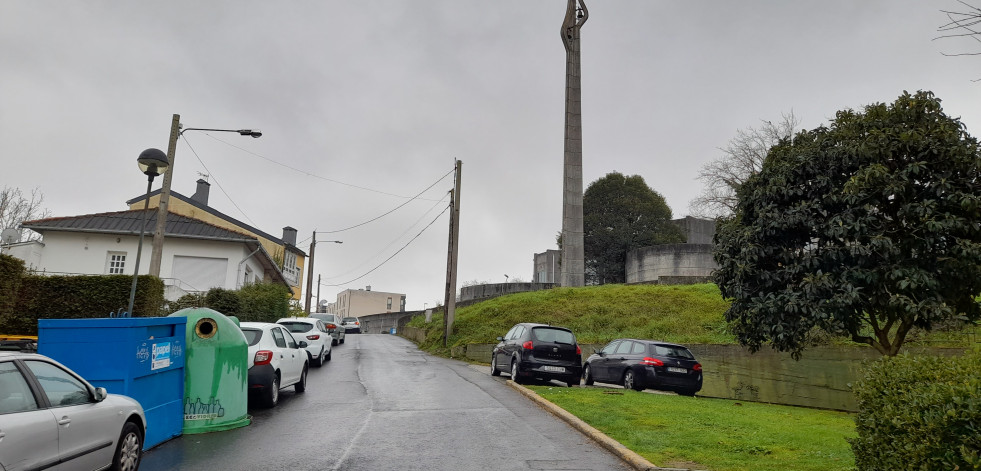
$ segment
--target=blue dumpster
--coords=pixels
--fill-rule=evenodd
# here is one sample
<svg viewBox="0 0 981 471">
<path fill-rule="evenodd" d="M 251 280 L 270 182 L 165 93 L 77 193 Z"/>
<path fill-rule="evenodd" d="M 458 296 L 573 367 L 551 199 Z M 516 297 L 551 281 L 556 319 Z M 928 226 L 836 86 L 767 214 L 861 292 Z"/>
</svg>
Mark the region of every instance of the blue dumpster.
<svg viewBox="0 0 981 471">
<path fill-rule="evenodd" d="M 51 357 L 75 371 L 96 387 L 105 387 L 108 392 L 133 397 L 143 406 L 147 422 L 143 449 L 149 449 L 171 438 L 181 435 L 183 422 L 185 328 L 186 317 L 154 317 L 148 318 L 46 319 L 38 319 L 38 353 Z"/>
</svg>

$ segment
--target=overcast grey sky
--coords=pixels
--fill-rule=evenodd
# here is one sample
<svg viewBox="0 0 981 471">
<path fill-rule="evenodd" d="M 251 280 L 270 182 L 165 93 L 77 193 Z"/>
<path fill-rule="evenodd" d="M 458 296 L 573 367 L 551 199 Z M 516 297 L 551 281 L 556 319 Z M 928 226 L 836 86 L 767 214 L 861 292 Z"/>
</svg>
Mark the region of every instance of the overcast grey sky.
<svg viewBox="0 0 981 471">
<path fill-rule="evenodd" d="M 374 290 L 407 293 L 409 310 L 444 300 L 448 215 L 441 215 L 455 157 L 463 161 L 459 281 L 504 282 L 505 274 L 531 281 L 533 253 L 553 248 L 561 223 L 565 54 L 558 32 L 565 10 L 565 0 L 271 1 L 171 1 L 165 2 L 0 0 L 0 187 L 39 188 L 54 217 L 126 210 L 125 201 L 143 193 L 146 181 L 134 162 L 144 148 L 166 149 L 172 114 L 180 114 L 185 127 L 262 129 L 264 136 L 256 140 L 232 134 L 188 132 L 177 149 L 173 190 L 190 197 L 200 174 L 210 174 L 212 207 L 279 237 L 285 225 L 298 229 L 301 248 L 308 252 L 311 232 L 340 230 L 383 214 L 439 180 L 433 188 L 391 215 L 353 230 L 317 236 L 318 240 L 342 240 L 345 244 L 317 244 L 315 273 L 322 275 L 321 297 L 332 301 L 338 291 L 371 285 Z M 980 135 L 981 57 L 945 57 L 940 53 L 981 52 L 981 44 L 966 40 L 933 40 L 946 20 L 940 9 L 965 10 L 956 0 L 894 0 L 748 1 L 586 0 L 591 14 L 582 31 L 583 178 L 587 184 L 613 171 L 640 176 L 665 197 L 676 218 L 687 215 L 689 201 L 701 191 L 696 172 L 739 130 L 793 111 L 808 129 L 825 123 L 838 110 L 894 100 L 903 90 L 933 90 L 949 115 L 962 117 L 972 135 Z M 421 232 L 420 236 L 387 263 L 362 277 Z"/>
</svg>

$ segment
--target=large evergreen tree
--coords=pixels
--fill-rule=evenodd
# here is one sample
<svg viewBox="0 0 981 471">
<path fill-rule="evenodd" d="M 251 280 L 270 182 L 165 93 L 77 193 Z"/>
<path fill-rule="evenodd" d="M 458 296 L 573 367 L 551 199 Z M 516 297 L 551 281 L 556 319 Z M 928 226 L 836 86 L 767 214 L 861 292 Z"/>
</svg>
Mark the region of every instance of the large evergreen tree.
<svg viewBox="0 0 981 471">
<path fill-rule="evenodd" d="M 626 253 L 632 249 L 663 243 L 679 243 L 685 241 L 679 227 L 671 223 L 671 211 L 662 196 L 648 186 L 640 175 L 628 176 L 614 172 L 590 184 L 584 194 L 583 206 L 584 220 L 584 242 L 587 284 L 625 283 L 625 271 Z"/>
<path fill-rule="evenodd" d="M 890 105 L 876 104 L 865 107 L 863 112 L 841 110 L 829 126 L 803 132 L 771 148 L 762 171 L 739 188 L 737 214 L 719 225 L 715 257 L 720 266 L 714 275 L 724 297 L 733 300 L 726 316 L 740 341 L 755 351 L 768 342 L 777 349 L 799 355 L 812 328 L 849 336 L 856 342 L 871 345 L 884 355 L 895 355 L 913 326 L 928 329 L 935 323 L 956 318 L 977 320 L 981 311 L 975 298 L 981 291 L 981 163 L 977 140 L 966 133 L 963 123 L 944 114 L 939 101 L 929 91 L 912 95 L 905 93 Z"/>
</svg>

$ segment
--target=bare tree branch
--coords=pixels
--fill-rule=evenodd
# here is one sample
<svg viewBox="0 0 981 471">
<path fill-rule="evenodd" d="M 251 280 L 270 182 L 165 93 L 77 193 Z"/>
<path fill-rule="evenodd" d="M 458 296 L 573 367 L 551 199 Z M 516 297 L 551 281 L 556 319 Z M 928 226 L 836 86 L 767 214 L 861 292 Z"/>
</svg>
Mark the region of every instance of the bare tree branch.
<svg viewBox="0 0 981 471">
<path fill-rule="evenodd" d="M 791 111 L 782 115 L 782 120 L 776 123 L 765 121 L 757 128 L 738 129 L 736 136 L 730 140 L 727 146 L 719 149 L 723 153 L 720 157 L 708 163 L 701 169 L 697 178 L 705 185 L 701 194 L 690 202 L 689 211 L 692 216 L 713 218 L 734 214 L 737 202 L 736 191 L 747 179 L 761 170 L 770 148 L 781 140 L 792 136 L 798 129 L 800 121 Z"/>
<path fill-rule="evenodd" d="M 35 219 L 50 217 L 50 211 L 42 207 L 43 197 L 38 188 L 32 189 L 29 198 L 25 196 L 19 188 L 5 187 L 0 191 L 0 231 L 9 228 L 20 229 L 22 240 L 35 240 L 40 239 L 40 234 L 19 227 L 22 222 Z"/>
</svg>

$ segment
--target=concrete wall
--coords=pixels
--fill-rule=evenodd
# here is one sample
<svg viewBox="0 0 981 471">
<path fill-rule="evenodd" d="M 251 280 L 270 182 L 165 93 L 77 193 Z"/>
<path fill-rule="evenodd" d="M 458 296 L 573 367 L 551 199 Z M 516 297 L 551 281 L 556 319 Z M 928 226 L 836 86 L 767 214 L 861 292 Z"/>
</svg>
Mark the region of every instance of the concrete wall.
<svg viewBox="0 0 981 471">
<path fill-rule="evenodd" d="M 458 302 L 487 299 L 507 294 L 535 291 L 550 289 L 556 286 L 554 283 L 534 283 L 522 282 L 520 283 L 510 283 L 486 284 L 469 286 L 461 288 Z"/>
<path fill-rule="evenodd" d="M 557 283 L 559 274 L 559 268 L 560 250 L 546 250 L 545 252 L 534 254 L 533 261 L 533 283 Z"/>
<path fill-rule="evenodd" d="M 703 389 L 697 394 L 701 396 L 849 411 L 858 411 L 857 403 L 850 387 L 861 378 L 863 362 L 882 358 L 879 353 L 868 347 L 832 346 L 812 347 L 806 350 L 800 361 L 793 360 L 788 353 L 765 350 L 752 354 L 744 347 L 736 345 L 687 345 L 703 366 Z M 451 356 L 489 364 L 493 344 L 472 344 L 451 348 Z M 941 348 L 917 348 L 907 350 L 913 354 L 944 356 L 958 356 L 964 354 L 964 349 Z M 603 345 L 580 344 L 584 361 Z M 423 335 L 422 329 L 416 329 L 415 336 Z M 407 335 L 410 340 L 421 341 Z"/>
<path fill-rule="evenodd" d="M 626 283 L 649 283 L 662 282 L 661 277 L 693 277 L 705 279 L 718 267 L 713 257 L 713 244 L 665 244 L 636 249 L 627 253 L 626 262 Z"/>
<path fill-rule="evenodd" d="M 715 233 L 715 220 L 695 218 L 691 216 L 680 219 L 671 221 L 680 227 L 686 236 L 686 240 L 688 244 L 713 244 L 713 240 Z"/>
<path fill-rule="evenodd" d="M 402 333 L 410 319 L 416 315 L 422 315 L 425 311 L 408 311 L 402 312 L 382 313 L 358 316 L 361 323 L 362 333 L 371 334 L 385 334 L 390 333 L 390 328 L 396 328 L 396 333 Z"/>
</svg>

